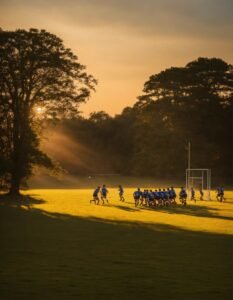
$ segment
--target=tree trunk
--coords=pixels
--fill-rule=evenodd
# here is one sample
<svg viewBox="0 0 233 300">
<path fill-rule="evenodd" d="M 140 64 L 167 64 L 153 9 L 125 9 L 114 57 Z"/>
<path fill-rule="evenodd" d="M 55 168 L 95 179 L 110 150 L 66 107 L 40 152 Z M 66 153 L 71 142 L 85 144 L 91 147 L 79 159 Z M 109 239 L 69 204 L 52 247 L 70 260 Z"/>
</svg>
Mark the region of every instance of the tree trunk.
<svg viewBox="0 0 233 300">
<path fill-rule="evenodd" d="M 16 195 L 14 196 L 20 195 L 20 180 L 18 174 L 14 174 L 16 173 L 12 174 L 11 186 L 10 189 L 9 194 L 12 195 Z"/>
<path fill-rule="evenodd" d="M 20 116 L 18 106 L 18 100 L 16 97 L 15 102 L 14 116 L 13 123 L 13 146 L 12 161 L 13 163 L 11 171 L 11 179 L 9 195 L 20 195 L 20 191 L 21 173 L 21 166 L 20 155 L 21 151 L 20 146 L 21 148 L 21 144 L 20 137 L 21 139 L 20 129 L 21 125 L 19 120 Z"/>
</svg>

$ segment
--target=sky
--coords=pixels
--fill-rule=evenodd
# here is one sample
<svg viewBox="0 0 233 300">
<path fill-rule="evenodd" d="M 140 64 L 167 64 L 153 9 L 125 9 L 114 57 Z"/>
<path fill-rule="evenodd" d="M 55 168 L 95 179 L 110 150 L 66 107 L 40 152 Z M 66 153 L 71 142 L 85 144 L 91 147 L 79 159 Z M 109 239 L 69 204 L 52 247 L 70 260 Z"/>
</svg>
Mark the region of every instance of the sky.
<svg viewBox="0 0 233 300">
<path fill-rule="evenodd" d="M 104 110 L 111 115 L 119 114 L 124 107 L 133 105 L 136 101 L 138 96 L 142 94 L 143 86 L 150 76 L 172 66 L 184 66 L 189 62 L 199 57 L 219 57 L 232 64 L 233 60 L 233 0 L 48 0 L 0 0 L 0 27 L 5 30 L 26 29 L 33 28 L 44 29 L 59 36 L 67 47 L 71 48 L 78 57 L 81 63 L 87 66 L 87 71 L 98 80 L 98 85 L 88 102 L 80 107 L 85 116 L 94 111 Z"/>
</svg>

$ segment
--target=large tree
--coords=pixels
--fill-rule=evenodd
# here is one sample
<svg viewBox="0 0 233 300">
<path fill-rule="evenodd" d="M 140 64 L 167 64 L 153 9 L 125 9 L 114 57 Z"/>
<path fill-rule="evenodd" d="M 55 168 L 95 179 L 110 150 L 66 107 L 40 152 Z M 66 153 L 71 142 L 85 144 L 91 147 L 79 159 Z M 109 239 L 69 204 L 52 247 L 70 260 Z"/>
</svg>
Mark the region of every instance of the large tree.
<svg viewBox="0 0 233 300">
<path fill-rule="evenodd" d="M 48 156 L 40 150 L 39 146 L 40 142 L 39 133 L 43 120 L 47 119 L 52 120 L 75 115 L 78 113 L 79 104 L 87 100 L 96 83 L 94 78 L 86 73 L 85 68 L 79 61 L 72 51 L 64 46 L 62 40 L 56 36 L 44 30 L 31 29 L 28 31 L 24 30 L 8 31 L 0 31 L 0 142 L 0 160 L 5 178 L 9 181 L 10 194 L 18 194 L 19 192 L 21 183 L 30 175 L 34 164 L 44 165 L 48 167 L 52 167 L 52 163 Z"/>
<path fill-rule="evenodd" d="M 155 171 L 161 169 L 160 173 L 165 173 L 173 170 L 173 173 L 182 173 L 186 165 L 186 156 L 185 145 L 190 140 L 192 144 L 192 159 L 193 167 L 208 167 L 213 168 L 214 173 L 219 175 L 219 178 L 231 178 L 232 174 L 231 164 L 232 160 L 232 114 L 233 92 L 233 66 L 217 58 L 200 58 L 189 63 L 184 67 L 169 68 L 157 74 L 151 76 L 144 86 L 143 95 L 139 99 L 135 107 L 139 113 L 138 123 L 143 124 L 144 132 L 138 131 L 139 138 L 146 141 L 137 145 L 136 158 L 145 165 L 149 164 L 148 156 L 141 156 L 142 151 L 154 153 L 153 165 Z"/>
</svg>

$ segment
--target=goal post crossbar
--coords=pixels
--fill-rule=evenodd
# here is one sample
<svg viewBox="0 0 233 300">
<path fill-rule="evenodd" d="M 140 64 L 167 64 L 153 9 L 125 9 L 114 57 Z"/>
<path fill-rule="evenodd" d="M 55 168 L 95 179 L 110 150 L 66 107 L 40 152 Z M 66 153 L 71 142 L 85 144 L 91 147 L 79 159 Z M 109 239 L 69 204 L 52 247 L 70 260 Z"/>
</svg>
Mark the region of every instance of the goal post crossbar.
<svg viewBox="0 0 233 300">
<path fill-rule="evenodd" d="M 199 184 L 201 183 L 201 189 L 207 191 L 207 199 L 210 200 L 211 182 L 211 169 L 205 169 L 207 168 L 202 169 L 198 168 L 193 169 L 190 168 L 186 169 L 186 189 L 190 199 L 191 193 L 191 187 L 193 186 L 194 182 L 198 180 Z"/>
</svg>

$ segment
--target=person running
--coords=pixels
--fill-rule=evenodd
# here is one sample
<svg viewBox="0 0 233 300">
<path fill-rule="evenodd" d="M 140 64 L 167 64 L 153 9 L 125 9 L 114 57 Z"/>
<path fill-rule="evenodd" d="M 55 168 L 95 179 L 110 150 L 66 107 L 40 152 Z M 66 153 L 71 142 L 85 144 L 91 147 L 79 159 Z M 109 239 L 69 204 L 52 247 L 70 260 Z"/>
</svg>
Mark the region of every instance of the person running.
<svg viewBox="0 0 233 300">
<path fill-rule="evenodd" d="M 141 200 L 140 202 L 140 206 L 143 206 L 145 202 L 146 205 L 147 192 L 144 188 L 144 191 L 142 192 L 141 193 L 140 201 Z"/>
<path fill-rule="evenodd" d="M 224 195 L 224 188 L 222 185 L 220 188 L 220 202 L 223 202 L 225 200 Z"/>
<path fill-rule="evenodd" d="M 199 192 L 200 192 L 200 199 L 202 202 L 204 194 L 204 193 L 202 189 L 202 187 Z"/>
<path fill-rule="evenodd" d="M 125 201 L 124 194 L 124 190 L 122 186 L 123 185 L 119 185 L 118 187 L 119 193 L 120 201 L 124 202 Z"/>
<path fill-rule="evenodd" d="M 159 188 L 158 193 L 158 204 L 160 207 L 163 206 L 163 193 L 161 189 L 162 188 Z"/>
<path fill-rule="evenodd" d="M 148 206 L 154 206 L 155 202 L 154 201 L 154 194 L 152 190 L 151 189 L 148 193 Z"/>
<path fill-rule="evenodd" d="M 165 206 L 169 206 L 170 204 L 169 195 L 168 191 L 166 191 L 165 187 L 162 192 L 163 192 L 163 198 L 164 204 Z"/>
<path fill-rule="evenodd" d="M 159 190 L 155 189 L 154 194 L 154 200 L 155 206 L 158 206 L 159 204 L 159 196 L 158 191 Z"/>
<path fill-rule="evenodd" d="M 139 187 L 133 194 L 134 199 L 135 203 L 135 207 L 137 207 L 138 206 L 141 195 L 141 192 Z"/>
<path fill-rule="evenodd" d="M 176 198 L 177 196 L 175 191 L 173 187 L 172 186 L 170 192 L 171 198 L 171 202 L 174 204 L 176 204 Z"/>
<path fill-rule="evenodd" d="M 196 202 L 195 193 L 195 191 L 193 187 L 191 187 L 191 201 L 192 199 L 195 203 Z"/>
<path fill-rule="evenodd" d="M 179 194 L 180 200 L 183 205 L 186 205 L 187 203 L 187 195 L 186 191 L 182 186 Z"/>
<path fill-rule="evenodd" d="M 93 195 L 93 199 L 89 201 L 91 202 L 89 203 L 93 202 L 98 205 L 100 200 L 99 199 L 100 186 L 99 186 L 94 190 Z"/>
<path fill-rule="evenodd" d="M 105 184 L 104 184 L 101 189 L 101 199 L 104 205 L 105 202 L 104 201 L 105 199 L 108 204 L 108 201 L 107 197 L 108 191 Z"/>
<path fill-rule="evenodd" d="M 216 196 L 217 201 L 220 201 L 221 203 L 221 188 L 219 187 L 217 187 L 216 192 L 217 193 Z"/>
</svg>

